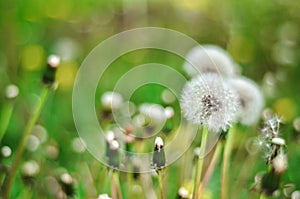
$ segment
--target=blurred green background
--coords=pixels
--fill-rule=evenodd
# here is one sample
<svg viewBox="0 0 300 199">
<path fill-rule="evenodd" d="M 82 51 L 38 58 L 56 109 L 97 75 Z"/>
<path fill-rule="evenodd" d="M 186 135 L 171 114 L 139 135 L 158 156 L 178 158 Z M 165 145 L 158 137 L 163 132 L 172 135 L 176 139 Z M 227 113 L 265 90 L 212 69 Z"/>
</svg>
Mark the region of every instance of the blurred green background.
<svg viewBox="0 0 300 199">
<path fill-rule="evenodd" d="M 1 111 L 8 102 L 5 96 L 5 87 L 10 84 L 16 84 L 21 91 L 14 103 L 14 110 L 6 133 L 0 146 L 10 146 L 13 156 L 5 157 L 1 156 L 0 163 L 4 165 L 10 165 L 25 125 L 42 89 L 41 79 L 48 54 L 58 54 L 62 59 L 62 64 L 59 68 L 56 76 L 59 86 L 56 92 L 52 92 L 38 122 L 47 132 L 45 141 L 41 142 L 36 150 L 26 150 L 22 158 L 22 163 L 33 159 L 41 165 L 39 173 L 34 179 L 34 185 L 27 186 L 27 182 L 18 175 L 12 191 L 12 198 L 54 198 L 53 193 L 46 188 L 50 176 L 54 176 L 62 170 L 71 173 L 77 180 L 75 198 L 95 198 L 99 193 L 109 192 L 107 174 L 104 167 L 88 153 L 74 150 L 74 140 L 77 136 L 72 115 L 72 88 L 76 73 L 81 63 L 91 50 L 103 40 L 117 33 L 137 27 L 154 26 L 167 28 L 179 31 L 193 38 L 201 44 L 216 44 L 227 50 L 242 69 L 242 74 L 253 79 L 262 86 L 266 99 L 266 106 L 284 117 L 285 123 L 282 129 L 282 135 L 286 140 L 288 147 L 289 168 L 284 177 L 283 183 L 292 183 L 300 190 L 300 137 L 299 130 L 300 102 L 300 11 L 300 3 L 294 0 L 257 1 L 249 0 L 240 1 L 236 0 L 201 0 L 197 1 L 183 0 L 126 0 L 120 1 L 112 0 L 47 0 L 16 0 L 6 1 L 0 0 L 0 71 Z M 183 60 L 171 54 L 153 50 L 143 50 L 127 54 L 119 58 L 105 73 L 103 79 L 98 88 L 96 103 L 104 91 L 111 90 L 120 76 L 131 68 L 140 64 L 151 62 L 166 64 L 183 73 L 182 66 Z M 239 192 L 235 198 L 247 198 L 250 194 L 249 189 L 256 173 L 266 170 L 263 158 L 256 154 L 256 164 L 252 164 L 247 173 L 249 178 L 244 178 L 242 191 L 232 187 L 232 192 Z M 148 86 L 138 91 L 132 99 L 137 103 L 148 102 L 163 103 L 160 97 L 163 88 L 158 86 Z M 168 180 L 173 183 L 168 185 L 168 198 L 175 198 L 178 188 L 182 185 L 177 174 L 180 169 L 180 160 L 169 169 Z M 211 194 L 219 191 L 219 172 L 215 172 L 208 190 L 207 198 L 218 198 L 218 194 Z M 257 134 L 258 125 L 247 130 L 247 134 L 241 135 L 245 142 L 237 143 L 243 152 L 248 153 L 243 146 L 248 138 L 254 138 Z M 237 153 L 232 165 L 238 171 L 231 176 L 235 180 L 244 164 L 244 156 Z M 174 106 L 178 109 L 178 101 Z"/>
</svg>

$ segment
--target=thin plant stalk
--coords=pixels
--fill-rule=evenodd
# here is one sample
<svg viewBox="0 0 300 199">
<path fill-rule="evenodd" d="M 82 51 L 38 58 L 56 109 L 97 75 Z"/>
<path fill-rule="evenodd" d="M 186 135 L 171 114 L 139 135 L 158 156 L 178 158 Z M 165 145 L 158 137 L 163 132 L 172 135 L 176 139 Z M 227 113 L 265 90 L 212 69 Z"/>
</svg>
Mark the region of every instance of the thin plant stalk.
<svg viewBox="0 0 300 199">
<path fill-rule="evenodd" d="M 204 177 L 198 188 L 198 199 L 202 198 L 201 197 L 201 193 L 203 189 L 208 182 L 211 177 L 212 174 L 218 162 L 222 149 L 222 143 L 220 142 L 218 142 L 212 158 L 210 163 L 208 167 Z"/>
<path fill-rule="evenodd" d="M 5 181 L 3 185 L 3 197 L 4 199 L 8 199 L 10 195 L 10 193 L 15 176 L 20 162 L 21 158 L 22 155 L 29 136 L 42 110 L 46 101 L 50 89 L 49 87 L 45 87 L 42 92 L 41 94 L 40 101 L 36 110 L 30 118 L 24 131 L 19 145 L 16 151 L 16 153 L 10 170 L 8 176 Z"/>
<path fill-rule="evenodd" d="M 232 126 L 228 132 L 227 138 L 226 141 L 224 148 L 223 162 L 222 166 L 221 189 L 221 199 L 227 199 L 228 197 L 228 179 L 229 167 L 231 155 L 235 134 L 234 136 L 235 130 L 235 126 Z"/>
<path fill-rule="evenodd" d="M 160 190 L 160 197 L 161 199 L 165 199 L 164 184 L 164 179 L 163 181 L 164 177 L 164 171 L 162 168 L 159 172 L 158 170 L 158 179 Z"/>
<path fill-rule="evenodd" d="M 196 169 L 194 182 L 193 197 L 191 198 L 196 198 L 197 194 L 198 196 L 197 190 L 199 189 L 197 189 L 199 185 L 201 178 L 203 166 L 204 160 L 204 158 L 206 146 L 208 132 L 208 128 L 207 127 L 203 127 L 201 143 L 201 148 L 200 152 L 196 166 Z"/>
<path fill-rule="evenodd" d="M 5 134 L 11 117 L 13 110 L 14 104 L 11 102 L 7 102 L 9 103 L 5 104 L 3 108 L 2 109 L 2 110 L 0 118 L 1 123 L 0 128 L 0 144 L 2 140 L 2 139 Z"/>
</svg>

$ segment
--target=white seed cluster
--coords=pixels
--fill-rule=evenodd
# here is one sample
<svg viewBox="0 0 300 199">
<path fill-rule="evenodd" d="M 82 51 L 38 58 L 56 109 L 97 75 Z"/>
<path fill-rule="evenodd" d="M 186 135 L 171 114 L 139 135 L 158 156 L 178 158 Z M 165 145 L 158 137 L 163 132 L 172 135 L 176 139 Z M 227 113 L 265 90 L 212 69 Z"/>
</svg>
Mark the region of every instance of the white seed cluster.
<svg viewBox="0 0 300 199">
<path fill-rule="evenodd" d="M 110 91 L 103 93 L 103 95 L 101 97 L 101 101 L 104 108 L 109 109 L 116 109 L 120 108 L 123 104 L 123 98 L 121 94 L 116 92 L 111 92 Z"/>
<path fill-rule="evenodd" d="M 236 75 L 239 73 L 239 68 L 234 62 L 228 53 L 220 47 L 212 45 L 204 45 L 200 46 L 200 45 L 195 47 L 188 53 L 186 57 L 186 61 L 183 66 L 183 68 L 187 74 L 191 77 L 204 73 L 215 73 L 228 77 Z"/>
<path fill-rule="evenodd" d="M 272 165 L 276 173 L 281 174 L 285 172 L 288 166 L 288 163 L 287 158 L 285 154 L 280 154 L 276 156 L 272 161 Z"/>
<path fill-rule="evenodd" d="M 238 95 L 235 90 L 231 88 L 229 84 L 222 79 L 219 75 L 211 73 L 206 73 L 195 78 L 186 84 L 183 90 L 181 98 L 181 107 L 183 111 L 184 115 L 186 119 L 191 121 L 196 124 L 201 124 L 205 126 L 210 130 L 215 132 L 219 132 L 221 130 L 226 130 L 236 118 L 237 113 L 239 108 L 239 102 Z"/>
<path fill-rule="evenodd" d="M 257 122 L 260 117 L 263 108 L 265 103 L 263 95 L 260 89 L 257 84 L 253 81 L 247 78 L 243 77 L 237 77 L 235 78 L 231 78 L 228 80 L 230 85 L 238 92 L 241 107 L 239 115 L 239 122 L 245 125 L 251 125 Z"/>
</svg>

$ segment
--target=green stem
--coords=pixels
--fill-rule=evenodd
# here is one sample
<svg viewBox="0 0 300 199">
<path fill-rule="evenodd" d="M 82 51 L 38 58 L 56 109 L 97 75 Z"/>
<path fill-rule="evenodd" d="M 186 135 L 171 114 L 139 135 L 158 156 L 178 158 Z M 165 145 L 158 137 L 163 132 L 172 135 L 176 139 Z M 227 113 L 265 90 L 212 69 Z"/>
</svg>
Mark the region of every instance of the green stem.
<svg viewBox="0 0 300 199">
<path fill-rule="evenodd" d="M 163 174 L 164 170 L 163 169 L 159 171 L 158 172 L 158 180 L 160 189 L 160 193 L 161 199 L 164 199 L 165 197 L 164 189 Z"/>
<path fill-rule="evenodd" d="M 2 139 L 5 134 L 11 117 L 13 110 L 13 103 L 11 101 L 4 105 L 4 107 L 2 109 L 0 120 L 1 121 L 0 130 L 0 144 L 2 140 Z"/>
<path fill-rule="evenodd" d="M 204 161 L 205 152 L 207 139 L 208 132 L 208 128 L 207 127 L 203 127 L 201 143 L 201 147 L 200 154 L 198 158 L 197 164 L 196 165 L 196 169 L 194 182 L 193 197 L 191 198 L 195 199 L 197 195 L 197 187 L 199 186 L 201 178 L 203 165 Z"/>
<path fill-rule="evenodd" d="M 3 188 L 3 197 L 4 199 L 8 199 L 10 195 L 10 193 L 15 176 L 25 147 L 28 138 L 39 116 L 46 101 L 49 91 L 50 87 L 45 87 L 42 92 L 41 94 L 40 101 L 36 110 L 32 116 L 30 118 L 24 131 L 22 136 L 21 141 L 16 151 L 15 157 L 12 163 L 12 165 L 8 176 L 4 183 Z"/>
<path fill-rule="evenodd" d="M 221 199 L 225 199 L 229 198 L 227 196 L 229 190 L 228 189 L 228 172 L 230 161 L 232 149 L 234 141 L 235 126 L 231 126 L 233 127 L 229 129 L 226 141 L 224 148 L 223 162 L 222 166 L 222 170 L 221 189 Z"/>
<path fill-rule="evenodd" d="M 221 142 L 219 140 L 218 142 L 212 158 L 204 176 L 203 179 L 198 188 L 198 199 L 199 199 L 201 194 L 202 190 L 208 182 L 215 168 L 216 164 L 217 164 L 222 150 L 222 146 L 223 146 Z"/>
</svg>

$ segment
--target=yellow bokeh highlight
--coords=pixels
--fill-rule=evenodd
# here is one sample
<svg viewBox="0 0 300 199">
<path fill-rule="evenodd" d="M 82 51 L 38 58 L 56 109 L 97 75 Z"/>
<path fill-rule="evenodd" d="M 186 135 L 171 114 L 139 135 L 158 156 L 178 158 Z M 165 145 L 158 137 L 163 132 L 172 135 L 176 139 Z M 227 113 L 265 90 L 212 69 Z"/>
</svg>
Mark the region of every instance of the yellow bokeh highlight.
<svg viewBox="0 0 300 199">
<path fill-rule="evenodd" d="M 58 0 L 49 0 L 46 5 L 46 2 L 44 5 L 44 9 L 46 16 L 50 18 L 61 19 L 68 19 L 72 10 L 72 2 L 69 0 L 60 1 Z"/>
<path fill-rule="evenodd" d="M 242 63 L 248 63 L 252 61 L 254 57 L 254 47 L 252 43 L 250 41 L 243 37 L 239 36 L 233 36 L 229 42 L 228 45 L 228 49 L 229 53 L 233 56 L 234 60 L 235 60 Z"/>
<path fill-rule="evenodd" d="M 274 109 L 277 114 L 282 118 L 284 122 L 290 122 L 296 115 L 296 111 L 297 107 L 295 102 L 292 99 L 288 98 L 282 98 L 278 100 L 274 103 Z"/>
<path fill-rule="evenodd" d="M 41 46 L 37 45 L 29 45 L 31 46 L 27 46 L 22 50 L 21 55 L 21 66 L 26 70 L 31 71 L 35 71 L 41 69 L 45 64 L 45 52 L 43 48 Z"/>
<path fill-rule="evenodd" d="M 76 76 L 77 70 L 78 67 L 76 63 L 72 61 L 67 61 L 69 62 L 63 62 L 58 68 L 56 74 L 56 79 L 59 85 L 58 89 L 64 91 L 66 91 L 72 89 L 74 81 Z"/>
<path fill-rule="evenodd" d="M 193 0 L 173 0 L 173 2 L 176 6 L 187 10 L 196 11 L 202 10 L 203 11 L 208 9 L 208 5 L 209 1 L 205 0 L 191 1 Z"/>
</svg>

